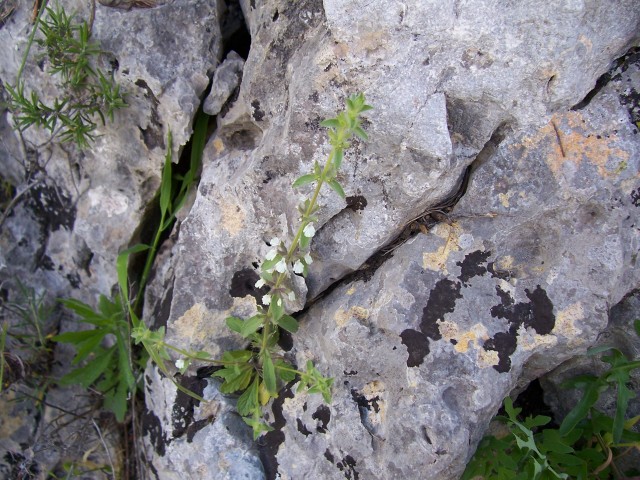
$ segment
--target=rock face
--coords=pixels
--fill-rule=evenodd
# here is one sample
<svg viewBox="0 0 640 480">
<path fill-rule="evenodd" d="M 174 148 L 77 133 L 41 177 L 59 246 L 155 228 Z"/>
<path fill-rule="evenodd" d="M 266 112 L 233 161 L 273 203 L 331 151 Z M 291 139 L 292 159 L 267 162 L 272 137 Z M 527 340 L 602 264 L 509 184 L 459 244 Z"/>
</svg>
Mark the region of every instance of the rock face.
<svg viewBox="0 0 640 480">
<path fill-rule="evenodd" d="M 323 195 L 307 299 L 317 299 L 300 318 L 301 327 L 287 353 L 299 365 L 312 358 L 320 370 L 335 378 L 334 400 L 328 407 L 315 396 L 295 395 L 286 388 L 272 406 L 272 431 L 242 459 L 248 478 L 457 478 L 505 395 L 587 349 L 608 323 L 608 309 L 639 284 L 634 265 L 638 247 L 638 172 L 637 99 L 618 81 L 593 91 L 598 78 L 637 41 L 640 11 L 633 1 L 602 4 L 569 1 L 553 6 L 539 0 L 516 6 L 493 1 L 443 2 L 242 2 L 252 41 L 237 98 L 220 113 L 217 134 L 207 147 L 204 170 L 194 206 L 182 225 L 168 264 L 161 266 L 147 301 L 147 322 L 168 327 L 167 341 L 216 354 L 242 343 L 224 327 L 225 316 L 252 314 L 256 304 L 256 268 L 273 236 L 290 237 L 296 224 L 296 205 L 305 191 L 294 193 L 290 184 L 329 152 L 320 121 L 338 110 L 346 94 L 362 90 L 376 109 L 368 114 L 370 142 L 356 142 L 346 156 L 341 180 L 347 194 L 346 204 L 330 192 Z M 161 448 L 149 437 L 151 463 L 165 471 L 176 465 L 192 475 L 215 463 L 201 478 L 226 478 L 229 472 L 217 451 L 204 463 L 198 453 L 205 447 L 172 430 L 167 415 L 150 408 L 166 440 Z M 148 396 L 175 403 L 175 389 L 152 384 Z M 428 234 L 401 235 L 404 245 L 393 241 L 417 220 Z M 448 219 L 438 213 L 466 190 Z M 239 433 L 220 429 L 219 442 L 231 442 Z M 215 419 L 198 433 L 204 437 L 217 428 Z M 265 471 L 252 468 L 258 455 Z M 632 52 L 624 68 L 638 61 Z"/>
<path fill-rule="evenodd" d="M 115 120 L 98 129 L 98 137 L 89 149 L 81 151 L 73 144 L 51 141 L 48 134 L 36 128 L 25 130 L 22 141 L 11 129 L 12 117 L 2 106 L 0 120 L 0 178 L 17 187 L 17 200 L 0 225 L 0 282 L 3 302 L 15 302 L 19 296 L 18 280 L 46 297 L 46 305 L 52 305 L 57 297 L 74 297 L 94 305 L 98 294 L 110 295 L 116 283 L 115 259 L 118 253 L 132 241 L 159 186 L 168 132 L 174 133 L 174 160 L 191 135 L 191 123 L 212 73 L 222 54 L 222 47 L 217 2 L 175 0 L 157 8 L 130 11 L 107 8 L 97 3 L 92 38 L 106 52 L 99 59 L 100 67 L 113 75 L 125 94 L 128 107 L 115 113 Z M 37 394 L 27 389 L 25 393 L 35 395 L 33 401 L 18 392 L 21 426 L 2 432 L 0 476 L 7 472 L 7 479 L 18 463 L 7 460 L 6 454 L 21 459 L 44 478 L 62 459 L 79 458 L 90 448 L 102 453 L 102 458 L 90 457 L 99 465 L 107 464 L 107 458 L 90 417 L 69 424 L 83 426 L 73 432 L 81 441 L 57 440 L 72 435 L 49 420 L 57 417 L 61 424 L 70 421 L 55 408 L 45 407 L 38 417 Z M 6 53 L 0 60 L 0 80 L 3 85 L 14 85 L 32 27 L 30 19 L 33 7 L 21 2 L 11 14 L 0 23 L 0 40 Z M 51 105 L 57 92 L 57 79 L 50 74 L 48 61 L 41 58 L 42 52 L 34 43 L 23 74 L 27 92 L 37 91 L 44 103 Z M 86 410 L 86 403 L 60 399 L 75 394 L 50 388 L 46 393 L 50 405 Z M 74 320 L 58 310 L 42 327 L 44 334 L 73 328 Z M 69 14 L 74 13 L 79 20 L 88 18 L 88 2 L 59 1 Z M 13 328 L 20 320 L 3 309 L 1 318 Z M 110 444 L 119 440 L 121 432 L 103 432 Z M 3 106 L 7 95 L 3 87 L 2 92 Z M 64 354 L 57 349 L 57 361 Z M 15 427 L 15 417 L 9 425 Z"/>
<path fill-rule="evenodd" d="M 293 180 L 324 159 L 330 149 L 320 122 L 341 108 L 348 93 L 364 92 L 375 109 L 366 115 L 370 142 L 355 141 L 347 153 L 340 179 L 347 193 L 346 203 L 329 190 L 322 192 L 310 276 L 297 293 L 300 330 L 286 346 L 286 355 L 299 366 L 311 358 L 322 372 L 336 378 L 332 404 L 284 388 L 269 409 L 273 430 L 255 443 L 234 408 L 235 397 L 221 395 L 209 369 L 192 367 L 179 381 L 208 400 L 201 404 L 182 394 L 150 364 L 145 375 L 146 410 L 142 419 L 147 475 L 157 479 L 299 479 L 457 479 L 505 395 L 585 351 L 609 323 L 609 309 L 637 287 L 639 177 L 638 30 L 640 11 L 636 0 L 586 1 L 409 0 L 405 1 L 239 0 L 252 41 L 247 61 L 233 55 L 214 73 L 224 51 L 233 48 L 226 24 L 238 23 L 237 6 L 216 2 L 174 0 L 150 9 L 117 10 L 97 5 L 93 36 L 109 54 L 103 59 L 128 94 L 129 109 L 118 112 L 89 152 L 51 141 L 35 128 L 24 133 L 24 146 L 9 129 L 10 115 L 0 116 L 2 174 L 25 191 L 0 231 L 2 278 L 20 277 L 55 296 L 73 296 L 90 302 L 115 286 L 115 255 L 137 234 L 145 209 L 157 191 L 168 131 L 172 131 L 177 155 L 212 74 L 214 78 L 211 112 L 218 114 L 216 133 L 206 147 L 201 181 L 193 205 L 159 255 L 145 302 L 145 321 L 154 328 L 166 326 L 168 343 L 217 355 L 243 344 L 224 325 L 226 315 L 246 316 L 255 312 L 257 269 L 272 237 L 290 238 L 297 223 L 296 206 L 309 190 L 292 191 Z M 18 46 L 0 62 L 0 80 L 13 83 L 28 34 L 28 10 L 23 5 L 0 28 L 1 44 Z M 51 79 L 32 57 L 24 75 L 28 88 L 41 88 L 48 99 L 54 92 Z"/>
</svg>

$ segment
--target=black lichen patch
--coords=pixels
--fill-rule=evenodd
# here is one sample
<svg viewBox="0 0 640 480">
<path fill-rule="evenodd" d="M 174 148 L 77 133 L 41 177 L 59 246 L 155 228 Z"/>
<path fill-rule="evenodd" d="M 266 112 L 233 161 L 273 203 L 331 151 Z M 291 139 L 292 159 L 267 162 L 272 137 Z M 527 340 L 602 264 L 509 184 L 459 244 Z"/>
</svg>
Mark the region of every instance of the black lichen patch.
<svg viewBox="0 0 640 480">
<path fill-rule="evenodd" d="M 249 295 L 255 298 L 256 302 L 260 302 L 262 297 L 268 293 L 268 287 L 263 287 L 259 289 L 255 287 L 255 284 L 260 278 L 256 271 L 250 268 L 243 268 L 243 269 L 235 272 L 232 278 L 231 285 L 229 292 L 232 297 L 241 298 Z"/>
<path fill-rule="evenodd" d="M 335 459 L 333 455 L 328 448 L 324 453 L 324 457 L 331 463 L 333 464 L 335 463 Z"/>
<path fill-rule="evenodd" d="M 297 430 L 304 435 L 305 435 L 305 437 L 311 434 L 313 433 L 309 430 L 307 428 L 301 420 L 302 419 L 297 418 Z"/>
<path fill-rule="evenodd" d="M 66 195 L 61 189 L 41 183 L 32 188 L 29 193 L 30 195 L 27 203 L 38 219 L 40 223 L 47 232 L 52 232 L 64 228 L 70 232 L 73 228 L 76 216 L 76 208 L 71 200 L 70 196 Z"/>
<path fill-rule="evenodd" d="M 356 469 L 357 462 L 352 456 L 348 455 L 339 462 L 336 465 L 345 476 L 348 480 L 359 480 L 359 473 Z"/>
<path fill-rule="evenodd" d="M 142 423 L 143 435 L 149 435 L 150 442 L 153 446 L 155 451 L 160 457 L 164 457 L 166 450 L 166 445 L 170 442 L 162 429 L 162 425 L 158 417 L 150 410 L 145 410 L 142 416 Z"/>
<path fill-rule="evenodd" d="M 466 287 L 468 281 L 475 276 L 481 276 L 487 273 L 487 268 L 482 264 L 486 263 L 491 253 L 490 251 L 482 251 L 478 250 L 471 253 L 467 254 L 462 262 L 458 262 L 455 264 L 461 267 L 461 273 L 459 279 Z"/>
<path fill-rule="evenodd" d="M 400 335 L 402 340 L 402 344 L 406 346 L 408 352 L 407 367 L 418 367 L 423 363 L 424 359 L 429 352 L 429 340 L 423 333 L 412 329 L 405 329 Z"/>
<path fill-rule="evenodd" d="M 320 433 L 326 433 L 328 430 L 328 425 L 330 421 L 331 417 L 331 413 L 329 408 L 325 405 L 320 405 L 312 415 L 312 419 L 320 421 L 319 422 L 316 427 L 316 431 Z"/>
<path fill-rule="evenodd" d="M 637 190 L 632 191 L 630 195 L 632 203 L 635 207 L 639 207 L 640 205 L 640 188 L 635 189 Z"/>
<path fill-rule="evenodd" d="M 544 289 L 537 285 L 534 291 L 524 290 L 530 302 L 520 302 L 516 303 L 509 293 L 497 286 L 496 291 L 502 303 L 491 308 L 491 315 L 496 318 L 502 318 L 507 320 L 509 324 L 508 332 L 499 332 L 492 338 L 486 341 L 483 347 L 486 351 L 498 351 L 499 363 L 493 367 L 500 373 L 508 372 L 511 366 L 510 356 L 514 353 L 517 345 L 517 331 L 521 325 L 535 330 L 537 334 L 544 335 L 549 334 L 555 326 L 555 317 L 553 313 L 553 305 Z"/>
<path fill-rule="evenodd" d="M 253 115 L 254 120 L 258 121 L 262 121 L 265 115 L 265 113 L 261 108 L 259 100 L 255 100 L 250 103 L 253 109 L 252 117 Z"/>
<path fill-rule="evenodd" d="M 209 417 L 194 422 L 189 425 L 186 430 L 186 438 L 188 443 L 192 443 L 195 435 L 197 432 L 209 425 L 215 421 L 215 416 L 209 416 Z"/>
<path fill-rule="evenodd" d="M 531 307 L 532 315 L 528 322 L 525 320 L 525 326 L 535 329 L 538 334 L 545 335 L 550 334 L 555 325 L 555 316 L 553 313 L 553 304 L 547 295 L 546 291 L 537 285 L 535 290 L 531 292 L 527 289 L 524 290 L 531 303 Z"/>
<path fill-rule="evenodd" d="M 422 320 L 420 326 L 420 331 L 426 336 L 434 340 L 438 340 L 442 338 L 437 322 L 444 320 L 445 314 L 453 312 L 455 308 L 456 300 L 462 298 L 461 289 L 461 284 L 448 279 L 443 279 L 438 281 L 430 293 L 429 300 L 423 310 Z"/>
<path fill-rule="evenodd" d="M 285 438 L 284 432 L 282 432 L 282 428 L 287 424 L 283 414 L 283 405 L 285 400 L 295 397 L 290 384 L 279 392 L 279 396 L 274 401 L 272 407 L 272 412 L 274 416 L 274 421 L 271 425 L 274 430 L 268 432 L 263 436 L 263 440 L 259 445 L 259 456 L 263 466 L 267 480 L 275 480 L 278 474 L 278 470 L 279 464 L 276 457 L 280 445 L 284 442 Z"/>
<path fill-rule="evenodd" d="M 358 374 L 358 372 L 354 370 L 351 370 L 347 372 L 346 370 L 343 370 L 343 374 L 346 376 L 353 376 Z"/>
<path fill-rule="evenodd" d="M 377 414 L 380 410 L 379 402 L 381 397 L 377 396 L 371 399 L 367 399 L 367 397 L 361 394 L 355 389 L 351 389 L 351 394 L 352 398 L 357 404 L 360 410 L 365 409 L 369 411 L 373 408 L 373 409 Z"/>
<path fill-rule="evenodd" d="M 494 335 L 495 336 L 485 342 L 483 347 L 485 351 L 497 351 L 499 360 L 498 365 L 494 365 L 493 368 L 500 373 L 505 373 L 509 371 L 511 367 L 511 362 L 510 357 L 515 351 L 517 345 L 516 332 L 511 329 L 507 332 L 499 332 Z"/>
<path fill-rule="evenodd" d="M 354 211 L 358 211 L 362 210 L 366 207 L 368 203 L 365 197 L 361 195 L 357 195 L 355 196 L 347 196 L 345 200 L 348 208 Z"/>
<path fill-rule="evenodd" d="M 193 421 L 194 413 L 194 409 L 200 402 L 191 396 L 179 390 L 177 394 L 175 402 L 172 409 L 172 423 L 173 429 L 172 434 L 174 438 L 178 438 L 185 434 Z M 180 383 L 183 387 L 201 396 L 207 384 L 207 380 L 197 377 L 183 376 Z M 192 436 L 196 433 L 193 431 Z"/>
</svg>

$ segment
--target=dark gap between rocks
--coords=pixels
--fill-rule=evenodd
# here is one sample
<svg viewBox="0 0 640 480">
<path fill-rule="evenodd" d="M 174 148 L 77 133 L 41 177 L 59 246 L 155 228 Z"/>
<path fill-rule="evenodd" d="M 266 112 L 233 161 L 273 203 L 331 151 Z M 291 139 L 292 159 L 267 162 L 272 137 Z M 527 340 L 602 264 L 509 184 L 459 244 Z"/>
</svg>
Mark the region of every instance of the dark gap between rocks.
<svg viewBox="0 0 640 480">
<path fill-rule="evenodd" d="M 614 61 L 609 69 L 602 75 L 598 78 L 594 87 L 582 100 L 571 108 L 572 111 L 580 110 L 588 106 L 593 98 L 613 79 L 618 75 L 626 70 L 629 64 L 636 60 L 636 57 L 640 55 L 640 47 L 631 47 L 625 54 Z"/>
</svg>

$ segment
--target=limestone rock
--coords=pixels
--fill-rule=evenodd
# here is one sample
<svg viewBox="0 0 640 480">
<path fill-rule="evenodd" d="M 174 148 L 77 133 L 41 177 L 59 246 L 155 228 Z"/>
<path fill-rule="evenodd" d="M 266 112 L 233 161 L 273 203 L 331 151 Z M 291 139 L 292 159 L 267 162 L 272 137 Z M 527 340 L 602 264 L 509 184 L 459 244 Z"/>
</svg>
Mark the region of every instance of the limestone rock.
<svg viewBox="0 0 640 480">
<path fill-rule="evenodd" d="M 237 98 L 218 122 L 218 131 L 208 146 L 198 195 L 172 250 L 171 275 L 161 277 L 149 301 L 147 323 L 167 326 L 167 341 L 216 354 L 243 345 L 224 325 L 226 315 L 251 315 L 262 293 L 253 287 L 270 238 L 291 236 L 297 223 L 296 204 L 308 191 L 291 193 L 290 184 L 329 152 L 320 121 L 336 113 L 348 93 L 363 91 L 375 109 L 367 114 L 370 142 L 353 142 L 340 178 L 347 194 L 346 204 L 329 191 L 322 194 L 308 298 L 321 298 L 305 313 L 289 354 L 300 366 L 309 358 L 337 381 L 332 404 L 284 390 L 274 404 L 270 420 L 277 431 L 265 435 L 260 452 L 266 478 L 457 478 L 504 396 L 588 347 L 607 323 L 607 309 L 638 284 L 638 274 L 631 268 L 637 248 L 638 139 L 627 111 L 614 91 L 587 96 L 611 62 L 637 41 L 640 12 L 632 1 L 609 2 L 606 7 L 585 2 L 565 2 L 559 6 L 536 0 L 523 7 L 483 0 L 464 2 L 320 2 L 315 0 L 256 2 L 241 2 L 253 41 Z M 384 257 L 381 252 L 409 225 L 455 195 L 472 164 L 468 190 L 448 220 L 413 238 Z M 175 447 L 198 453 L 198 446 L 176 438 Z M 174 463 L 174 454 L 157 452 L 153 462 Z M 383 263 L 377 272 L 364 267 Z M 150 396 L 164 395 L 153 386 Z"/>
<path fill-rule="evenodd" d="M 234 90 L 239 86 L 242 72 L 244 65 L 244 60 L 236 53 L 231 51 L 215 72 L 213 78 L 211 91 L 205 100 L 203 107 L 204 112 L 210 115 L 218 115 L 222 109 L 225 103 L 231 96 Z"/>
</svg>

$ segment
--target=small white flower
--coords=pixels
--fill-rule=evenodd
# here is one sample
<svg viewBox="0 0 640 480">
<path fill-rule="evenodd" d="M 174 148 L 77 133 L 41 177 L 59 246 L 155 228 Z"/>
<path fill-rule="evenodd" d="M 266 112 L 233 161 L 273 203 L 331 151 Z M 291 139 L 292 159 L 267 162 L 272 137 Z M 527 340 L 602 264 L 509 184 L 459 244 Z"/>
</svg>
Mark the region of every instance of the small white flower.
<svg viewBox="0 0 640 480">
<path fill-rule="evenodd" d="M 264 279 L 260 278 L 255 284 L 255 287 L 257 288 L 261 288 L 266 285 Z"/>
<path fill-rule="evenodd" d="M 274 237 L 270 240 L 269 244 L 273 247 L 278 247 L 280 244 L 281 243 L 279 238 L 278 237 Z"/>
<path fill-rule="evenodd" d="M 277 253 L 277 249 L 274 248 L 268 252 L 265 258 L 269 261 L 273 260 L 276 257 Z"/>
<path fill-rule="evenodd" d="M 313 225 L 311 223 L 306 225 L 303 231 L 303 235 L 308 238 L 312 238 L 315 234 L 316 231 Z"/>
<path fill-rule="evenodd" d="M 275 269 L 277 271 L 280 273 L 285 273 L 287 270 L 287 266 L 284 258 L 283 258 L 276 264 Z"/>
<path fill-rule="evenodd" d="M 295 299 L 296 297 L 294 292 L 292 291 L 288 293 L 288 299 L 291 301 L 295 301 Z"/>
<path fill-rule="evenodd" d="M 269 294 L 262 296 L 262 303 L 265 305 L 269 305 L 271 302 L 271 295 L 267 295 Z"/>
<path fill-rule="evenodd" d="M 293 269 L 294 273 L 298 274 L 302 274 L 304 270 L 304 266 L 302 262 L 299 260 L 297 260 L 294 264 Z"/>
<path fill-rule="evenodd" d="M 185 363 L 184 359 L 181 358 L 175 361 L 175 365 L 177 369 L 181 370 L 185 367 Z"/>
<path fill-rule="evenodd" d="M 309 265 L 313 263 L 313 260 L 309 253 L 307 253 L 304 257 L 304 259 L 307 265 Z"/>
</svg>

